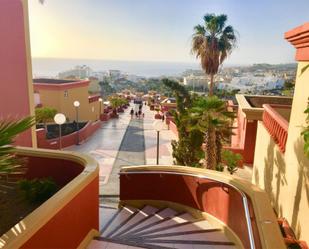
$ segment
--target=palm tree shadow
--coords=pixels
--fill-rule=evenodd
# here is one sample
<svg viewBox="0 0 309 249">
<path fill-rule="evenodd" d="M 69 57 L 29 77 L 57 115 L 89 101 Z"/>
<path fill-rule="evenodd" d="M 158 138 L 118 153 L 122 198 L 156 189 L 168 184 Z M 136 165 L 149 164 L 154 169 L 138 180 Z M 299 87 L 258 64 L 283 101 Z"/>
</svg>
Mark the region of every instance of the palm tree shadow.
<svg viewBox="0 0 309 249">
<path fill-rule="evenodd" d="M 304 192 L 303 189 L 305 189 L 306 196 L 307 200 L 307 205 L 309 205 L 309 159 L 305 157 L 303 146 L 304 148 L 304 143 L 302 138 L 299 138 L 294 144 L 294 151 L 297 159 L 298 169 L 298 178 L 296 188 L 294 201 L 293 206 L 293 210 L 292 217 L 291 226 L 295 232 L 295 233 L 298 239 L 299 238 L 301 234 L 301 227 L 299 221 L 300 204 L 302 199 L 302 193 Z"/>
</svg>

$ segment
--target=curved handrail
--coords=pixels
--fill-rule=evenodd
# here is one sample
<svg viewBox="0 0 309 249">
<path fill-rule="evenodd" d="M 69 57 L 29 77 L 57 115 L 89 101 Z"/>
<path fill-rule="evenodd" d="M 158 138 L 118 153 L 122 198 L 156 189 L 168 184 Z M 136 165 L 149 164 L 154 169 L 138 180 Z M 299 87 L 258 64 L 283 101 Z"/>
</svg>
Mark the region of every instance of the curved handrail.
<svg viewBox="0 0 309 249">
<path fill-rule="evenodd" d="M 246 194 L 238 188 L 231 184 L 230 183 L 222 182 L 223 183 L 231 187 L 237 191 L 242 197 L 243 205 L 245 211 L 245 215 L 247 224 L 249 241 L 250 241 L 250 247 L 251 249 L 255 249 L 255 243 L 251 221 L 250 216 L 248 201 Z M 212 177 L 208 176 L 190 173 L 183 173 L 167 171 L 134 171 L 132 172 L 120 172 L 119 175 L 136 174 L 167 174 L 176 175 L 189 176 L 216 181 L 218 181 L 218 180 Z"/>
</svg>

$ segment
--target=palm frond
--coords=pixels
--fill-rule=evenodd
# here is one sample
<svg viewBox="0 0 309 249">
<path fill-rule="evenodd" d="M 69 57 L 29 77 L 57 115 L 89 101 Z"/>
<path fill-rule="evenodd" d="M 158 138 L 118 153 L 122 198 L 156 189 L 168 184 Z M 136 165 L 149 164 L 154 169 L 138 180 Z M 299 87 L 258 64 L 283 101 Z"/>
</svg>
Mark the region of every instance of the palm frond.
<svg viewBox="0 0 309 249">
<path fill-rule="evenodd" d="M 21 167 L 21 161 L 15 157 L 14 152 L 14 148 L 13 143 L 17 135 L 25 131 L 31 127 L 35 124 L 35 117 L 27 117 L 20 120 L 6 120 L 0 122 L 0 176 L 4 174 L 12 172 Z"/>
</svg>

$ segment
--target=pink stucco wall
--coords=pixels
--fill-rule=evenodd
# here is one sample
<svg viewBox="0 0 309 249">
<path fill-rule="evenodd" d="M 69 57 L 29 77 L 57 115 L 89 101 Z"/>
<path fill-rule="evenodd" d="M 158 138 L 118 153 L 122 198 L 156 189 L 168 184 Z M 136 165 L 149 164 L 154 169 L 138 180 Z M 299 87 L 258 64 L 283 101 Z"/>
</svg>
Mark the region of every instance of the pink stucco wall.
<svg viewBox="0 0 309 249">
<path fill-rule="evenodd" d="M 0 0 L 1 7 L 0 10 L 0 38 L 1 42 L 0 49 L 0 66 L 1 70 L 0 97 L 0 120 L 10 117 L 13 118 L 20 118 L 30 115 L 30 109 L 28 83 L 27 52 L 26 39 L 25 32 L 23 8 L 21 0 Z M 18 145 L 27 146 L 32 146 L 31 131 L 27 131 L 19 136 L 16 142 Z"/>
</svg>

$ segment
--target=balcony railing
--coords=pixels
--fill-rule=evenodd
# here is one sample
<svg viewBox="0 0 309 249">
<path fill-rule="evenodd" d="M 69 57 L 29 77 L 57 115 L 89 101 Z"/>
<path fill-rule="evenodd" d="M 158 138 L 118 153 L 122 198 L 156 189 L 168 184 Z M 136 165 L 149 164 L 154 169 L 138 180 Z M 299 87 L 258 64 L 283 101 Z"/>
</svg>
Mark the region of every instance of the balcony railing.
<svg viewBox="0 0 309 249">
<path fill-rule="evenodd" d="M 286 144 L 288 135 L 288 131 L 289 121 L 288 123 L 291 107 L 292 106 L 284 105 L 272 105 L 264 104 L 263 106 L 264 110 L 263 115 L 263 121 L 264 125 L 275 142 L 278 146 L 281 152 L 284 153 L 285 151 Z"/>
</svg>

